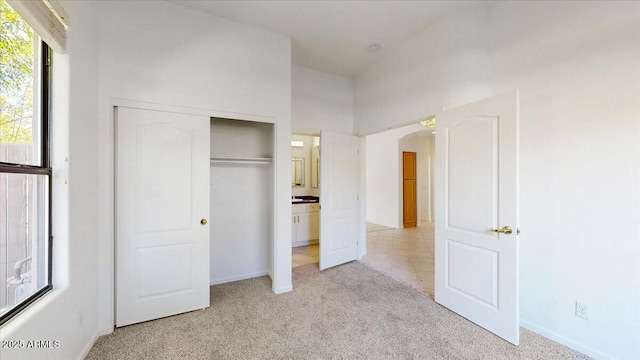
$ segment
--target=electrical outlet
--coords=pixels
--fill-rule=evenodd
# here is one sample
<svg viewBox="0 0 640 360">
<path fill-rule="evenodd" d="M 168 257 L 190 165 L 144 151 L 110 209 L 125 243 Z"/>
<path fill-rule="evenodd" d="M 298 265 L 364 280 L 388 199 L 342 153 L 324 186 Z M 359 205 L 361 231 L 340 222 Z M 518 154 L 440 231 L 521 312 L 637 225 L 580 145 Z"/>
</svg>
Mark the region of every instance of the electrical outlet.
<svg viewBox="0 0 640 360">
<path fill-rule="evenodd" d="M 589 320 L 590 316 L 590 306 L 587 304 L 576 301 L 575 314 L 576 316 Z"/>
</svg>

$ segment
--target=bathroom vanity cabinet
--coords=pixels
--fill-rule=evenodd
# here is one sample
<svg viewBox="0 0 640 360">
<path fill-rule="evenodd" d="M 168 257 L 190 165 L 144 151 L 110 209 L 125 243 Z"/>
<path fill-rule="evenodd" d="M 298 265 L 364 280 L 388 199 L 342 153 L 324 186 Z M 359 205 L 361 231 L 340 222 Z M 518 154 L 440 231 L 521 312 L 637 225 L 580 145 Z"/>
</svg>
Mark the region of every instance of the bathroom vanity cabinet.
<svg viewBox="0 0 640 360">
<path fill-rule="evenodd" d="M 318 243 L 319 237 L 320 203 L 309 203 L 307 204 L 292 204 L 292 247 L 304 246 Z"/>
</svg>

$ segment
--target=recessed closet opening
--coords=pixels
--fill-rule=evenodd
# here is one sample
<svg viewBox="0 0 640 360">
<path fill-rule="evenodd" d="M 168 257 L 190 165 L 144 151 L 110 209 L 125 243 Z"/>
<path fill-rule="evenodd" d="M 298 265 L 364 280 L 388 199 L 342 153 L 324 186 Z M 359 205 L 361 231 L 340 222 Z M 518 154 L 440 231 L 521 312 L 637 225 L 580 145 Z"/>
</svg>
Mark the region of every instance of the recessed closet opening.
<svg viewBox="0 0 640 360">
<path fill-rule="evenodd" d="M 273 203 L 274 175 L 273 159 L 274 151 L 274 124 L 268 123 L 217 118 L 211 118 L 210 147 L 210 215 L 211 219 L 210 242 L 210 285 L 234 281 L 271 274 L 270 263 L 274 233 L 272 224 L 274 215 Z"/>
<path fill-rule="evenodd" d="M 319 239 L 320 235 L 320 205 L 321 201 L 320 194 L 320 137 L 307 135 L 292 135 L 291 148 L 292 157 L 291 164 L 292 208 L 292 267 L 310 264 L 318 264 L 320 247 Z"/>
<path fill-rule="evenodd" d="M 159 109 L 118 106 L 113 109 L 116 134 L 115 184 L 116 194 L 116 291 L 115 322 L 118 327 L 210 307 L 210 285 L 218 284 L 267 275 L 274 278 L 274 260 L 275 180 L 274 161 L 276 124 L 268 122 L 227 119 Z"/>
</svg>

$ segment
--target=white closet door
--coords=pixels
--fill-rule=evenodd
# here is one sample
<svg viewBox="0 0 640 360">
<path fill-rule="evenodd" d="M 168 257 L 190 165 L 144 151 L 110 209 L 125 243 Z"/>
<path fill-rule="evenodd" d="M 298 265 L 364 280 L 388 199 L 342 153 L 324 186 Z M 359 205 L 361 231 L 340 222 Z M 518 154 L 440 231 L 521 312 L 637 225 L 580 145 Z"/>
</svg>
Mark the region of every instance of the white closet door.
<svg viewBox="0 0 640 360">
<path fill-rule="evenodd" d="M 359 139 L 353 136 L 323 131 L 321 135 L 320 156 L 321 195 L 320 226 L 320 269 L 322 270 L 357 259 L 358 251 L 358 155 Z"/>
<path fill-rule="evenodd" d="M 117 141 L 116 172 L 116 326 L 122 326 L 209 307 L 209 226 L 207 222 L 209 215 L 209 132 L 210 122 L 208 117 L 120 107 L 116 111 Z"/>
</svg>

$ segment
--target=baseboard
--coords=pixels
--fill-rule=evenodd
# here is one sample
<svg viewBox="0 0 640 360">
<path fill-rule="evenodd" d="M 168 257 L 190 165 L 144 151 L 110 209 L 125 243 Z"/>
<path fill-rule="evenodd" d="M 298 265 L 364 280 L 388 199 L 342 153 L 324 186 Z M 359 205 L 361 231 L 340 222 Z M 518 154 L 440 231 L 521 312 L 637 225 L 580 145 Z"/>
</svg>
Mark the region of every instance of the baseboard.
<svg viewBox="0 0 640 360">
<path fill-rule="evenodd" d="M 268 270 L 263 270 L 265 271 L 262 271 L 235 276 L 218 279 L 210 280 L 210 285 L 216 285 L 225 283 L 239 281 L 262 276 L 266 275 L 270 275 Z"/>
<path fill-rule="evenodd" d="M 109 329 L 111 330 L 107 329 L 101 329 L 99 330 L 97 335 L 98 337 L 110 334 L 114 331 L 114 328 Z"/>
<path fill-rule="evenodd" d="M 78 356 L 78 360 L 81 360 L 85 358 L 88 354 L 91 349 L 99 337 L 100 336 L 100 332 L 98 331 L 96 331 L 92 338 L 92 339 L 82 351 L 79 357 Z"/>
<path fill-rule="evenodd" d="M 302 241 L 294 242 L 292 243 L 292 247 L 299 247 L 303 246 L 314 245 L 319 244 L 319 240 L 311 240 L 307 241 Z"/>
<path fill-rule="evenodd" d="M 292 285 L 288 285 L 290 286 L 287 286 L 279 288 L 274 288 L 273 291 L 276 294 L 280 294 L 288 292 L 291 292 L 293 289 Z"/>
<path fill-rule="evenodd" d="M 559 343 L 571 349 L 578 351 L 595 359 L 600 360 L 617 360 L 617 358 L 602 352 L 592 347 L 577 341 L 568 338 L 562 335 L 521 318 L 520 321 L 520 326 L 521 326 L 536 333 Z"/>
</svg>

